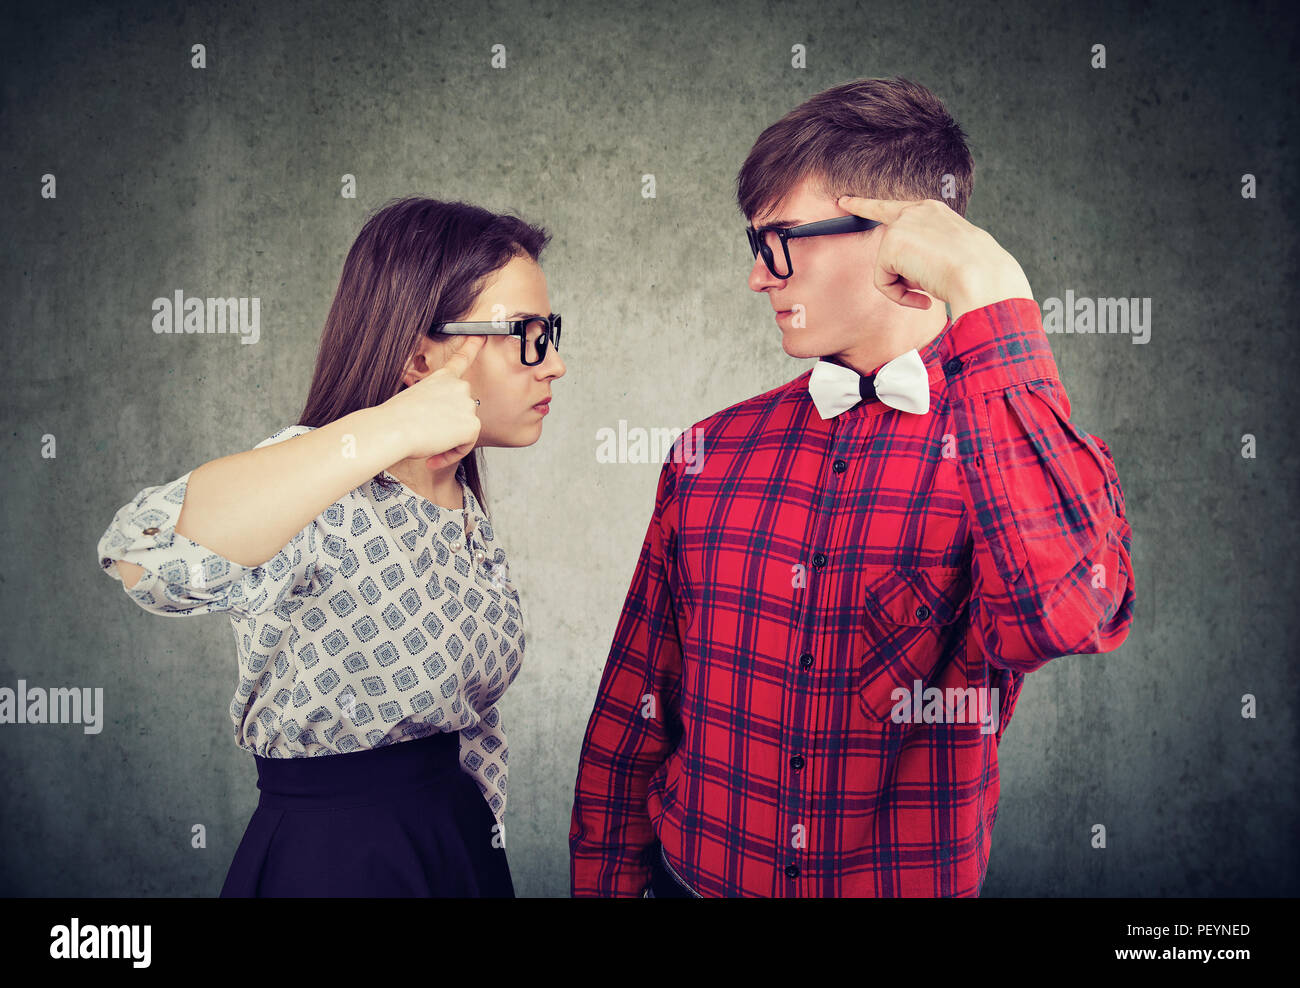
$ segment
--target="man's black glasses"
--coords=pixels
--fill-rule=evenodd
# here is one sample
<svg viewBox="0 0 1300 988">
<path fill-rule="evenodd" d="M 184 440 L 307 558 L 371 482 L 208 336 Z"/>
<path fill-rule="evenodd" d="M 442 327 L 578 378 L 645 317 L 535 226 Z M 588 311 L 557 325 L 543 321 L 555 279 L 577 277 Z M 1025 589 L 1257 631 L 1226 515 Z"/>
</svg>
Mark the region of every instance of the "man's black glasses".
<svg viewBox="0 0 1300 988">
<path fill-rule="evenodd" d="M 499 320 L 434 323 L 429 334 L 466 335 L 516 335 L 520 337 L 520 360 L 526 366 L 534 366 L 544 362 L 550 345 L 553 345 L 558 353 L 561 330 L 561 316 L 552 312 L 545 318 L 536 316 L 520 320 Z"/>
<path fill-rule="evenodd" d="M 788 249 L 788 239 L 866 231 L 878 226 L 881 222 L 854 215 L 848 215 L 791 227 L 770 226 L 757 228 L 747 227 L 746 232 L 753 256 L 761 254 L 768 269 L 776 278 L 789 278 L 792 274 L 792 266 Z"/>
</svg>

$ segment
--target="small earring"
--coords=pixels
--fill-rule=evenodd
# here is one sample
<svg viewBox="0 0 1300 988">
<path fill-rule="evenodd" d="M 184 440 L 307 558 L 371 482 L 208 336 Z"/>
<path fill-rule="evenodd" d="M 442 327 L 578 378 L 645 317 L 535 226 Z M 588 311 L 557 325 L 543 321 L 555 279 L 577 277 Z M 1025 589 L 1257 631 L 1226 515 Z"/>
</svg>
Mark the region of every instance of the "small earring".
<svg viewBox="0 0 1300 988">
<path fill-rule="evenodd" d="M 479 405 L 480 405 L 480 400 L 476 398 L 475 401 L 476 406 Z"/>
</svg>

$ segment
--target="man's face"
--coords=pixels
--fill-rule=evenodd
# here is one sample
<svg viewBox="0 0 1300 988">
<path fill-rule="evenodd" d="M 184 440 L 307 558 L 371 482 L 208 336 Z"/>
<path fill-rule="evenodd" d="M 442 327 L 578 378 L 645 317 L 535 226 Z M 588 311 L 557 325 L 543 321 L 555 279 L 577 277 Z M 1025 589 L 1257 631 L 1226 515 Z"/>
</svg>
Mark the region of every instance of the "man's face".
<svg viewBox="0 0 1300 988">
<path fill-rule="evenodd" d="M 755 259 L 747 281 L 751 290 L 767 293 L 782 335 L 782 346 L 789 355 L 797 358 L 836 356 L 853 367 L 870 360 L 873 366 L 884 361 L 875 357 L 894 346 L 903 329 L 898 323 L 899 307 L 873 286 L 875 257 L 885 228 L 880 226 L 868 231 L 788 240 L 792 274 L 787 278 L 777 278 L 769 271 L 760 254 Z M 793 226 L 850 214 L 837 206 L 836 201 L 815 191 L 813 178 L 805 178 L 780 202 L 766 208 L 753 217 L 751 226 L 780 225 Z"/>
</svg>

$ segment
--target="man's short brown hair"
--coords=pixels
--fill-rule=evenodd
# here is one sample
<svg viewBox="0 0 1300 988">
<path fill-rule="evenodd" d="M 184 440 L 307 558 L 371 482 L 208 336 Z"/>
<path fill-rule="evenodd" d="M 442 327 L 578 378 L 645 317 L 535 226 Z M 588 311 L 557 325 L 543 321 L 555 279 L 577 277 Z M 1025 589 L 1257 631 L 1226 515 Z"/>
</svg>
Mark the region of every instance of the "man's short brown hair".
<svg viewBox="0 0 1300 988">
<path fill-rule="evenodd" d="M 817 93 L 762 132 L 737 175 L 737 202 L 747 220 L 778 202 L 806 177 L 812 177 L 822 194 L 835 198 L 842 194 L 889 199 L 939 199 L 963 217 L 972 191 L 974 164 L 963 132 L 936 95 L 925 87 L 900 77 L 893 79 L 861 79 Z M 952 177 L 945 189 L 945 175 Z"/>
</svg>

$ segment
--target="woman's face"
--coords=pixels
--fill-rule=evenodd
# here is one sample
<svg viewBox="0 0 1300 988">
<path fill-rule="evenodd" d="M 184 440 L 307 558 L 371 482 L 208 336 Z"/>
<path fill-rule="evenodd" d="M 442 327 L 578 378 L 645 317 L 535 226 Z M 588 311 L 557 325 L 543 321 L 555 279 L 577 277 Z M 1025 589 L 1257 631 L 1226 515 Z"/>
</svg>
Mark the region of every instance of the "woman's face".
<svg viewBox="0 0 1300 988">
<path fill-rule="evenodd" d="M 488 335 L 479 354 L 463 375 L 473 397 L 480 401 L 477 413 L 482 425 L 476 446 L 519 447 L 535 444 L 541 436 L 544 414 L 536 405 L 551 398 L 551 381 L 564 375 L 566 368 L 555 347 L 549 347 L 542 363 L 528 367 L 520 361 L 520 338 L 516 335 Z M 488 278 L 472 309 L 457 321 L 514 320 L 534 315 L 544 317 L 551 313 L 546 280 L 539 265 L 528 256 L 517 256 Z M 450 354 L 453 343 L 449 339 L 439 343 L 427 338 L 420 342 L 431 370 L 441 366 Z M 411 384 L 415 379 L 409 369 L 404 383 Z"/>
</svg>

